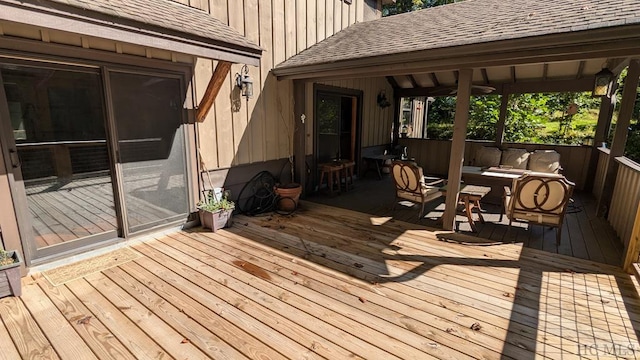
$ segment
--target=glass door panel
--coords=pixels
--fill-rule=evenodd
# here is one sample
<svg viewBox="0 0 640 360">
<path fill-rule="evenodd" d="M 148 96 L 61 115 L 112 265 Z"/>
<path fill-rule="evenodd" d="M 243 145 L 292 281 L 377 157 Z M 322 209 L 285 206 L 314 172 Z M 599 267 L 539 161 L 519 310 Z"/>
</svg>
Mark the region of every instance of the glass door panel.
<svg viewBox="0 0 640 360">
<path fill-rule="evenodd" d="M 316 113 L 317 121 L 318 138 L 317 153 L 317 159 L 320 164 L 340 157 L 341 112 L 341 100 L 340 96 L 325 94 L 318 94 Z"/>
<path fill-rule="evenodd" d="M 118 222 L 115 208 L 104 116 L 102 84 L 98 73 L 4 64 L 0 64 L 0 72 L 6 96 L 6 102 L 9 112 L 12 135 L 17 151 L 34 237 L 35 251 L 64 244 L 65 249 L 78 239 L 92 239 L 99 234 L 101 239 L 117 237 Z"/>
<path fill-rule="evenodd" d="M 188 196 L 187 187 L 184 132 L 181 83 L 177 78 L 115 72 L 111 72 L 109 76 L 119 155 L 119 163 L 121 164 L 124 205 L 128 232 L 135 232 L 172 221 L 186 218 L 188 214 Z"/>
</svg>

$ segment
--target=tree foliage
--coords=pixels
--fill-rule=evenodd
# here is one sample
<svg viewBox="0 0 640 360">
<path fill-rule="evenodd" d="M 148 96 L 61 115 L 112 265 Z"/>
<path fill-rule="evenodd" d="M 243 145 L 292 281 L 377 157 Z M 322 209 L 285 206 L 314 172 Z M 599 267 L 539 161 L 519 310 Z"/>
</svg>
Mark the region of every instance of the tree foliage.
<svg viewBox="0 0 640 360">
<path fill-rule="evenodd" d="M 563 144 L 581 144 L 585 138 L 593 135 L 599 99 L 591 97 L 589 93 L 532 93 L 511 95 L 508 102 L 504 140 L 510 142 L 544 143 Z M 495 140 L 501 102 L 501 95 L 485 95 L 471 97 L 467 133 L 467 138 L 479 140 Z M 448 139 L 452 138 L 456 97 L 439 97 L 434 100 L 429 108 L 427 127 L 428 138 L 441 139 Z M 577 104 L 578 113 L 574 115 L 570 114 L 566 111 L 570 104 Z M 576 123 L 576 118 L 580 119 L 589 118 L 585 125 Z"/>
<path fill-rule="evenodd" d="M 625 155 L 636 162 L 640 163 L 640 86 L 636 91 L 636 98 L 633 111 L 630 125 L 628 130 L 628 134 L 625 146 Z M 622 94 L 624 90 L 624 86 L 627 75 L 628 68 L 623 70 L 618 80 L 619 87 L 616 92 L 616 96 L 619 101 L 622 97 Z M 612 140 L 615 128 L 615 124 L 613 124 L 609 134 L 609 144 Z M 620 102 L 618 102 L 616 112 L 619 111 Z"/>
<path fill-rule="evenodd" d="M 387 16 L 414 11 L 418 10 L 437 6 L 462 1 L 460 0 L 396 0 L 395 4 L 384 5 L 382 10 L 383 16 Z"/>
</svg>

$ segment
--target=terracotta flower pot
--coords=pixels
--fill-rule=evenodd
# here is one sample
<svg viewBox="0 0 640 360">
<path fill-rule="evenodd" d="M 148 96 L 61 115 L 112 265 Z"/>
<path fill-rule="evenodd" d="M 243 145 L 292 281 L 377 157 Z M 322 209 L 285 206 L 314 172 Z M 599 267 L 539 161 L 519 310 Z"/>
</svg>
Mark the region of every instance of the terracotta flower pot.
<svg viewBox="0 0 640 360">
<path fill-rule="evenodd" d="M 22 261 L 18 253 L 14 251 L 8 251 L 8 254 L 14 259 L 14 263 L 7 265 L 0 266 L 0 298 L 8 296 L 14 296 L 18 297 L 21 296 L 21 281 L 20 266 Z"/>
<path fill-rule="evenodd" d="M 222 228 L 227 227 L 232 225 L 232 217 L 233 209 L 227 210 L 219 210 L 215 212 L 206 211 L 201 209 L 199 213 L 201 223 L 204 228 L 210 229 L 214 232 Z"/>
<path fill-rule="evenodd" d="M 278 209 L 283 211 L 287 211 L 291 212 L 297 209 L 298 201 L 302 191 L 302 185 L 295 183 L 284 185 L 277 185 L 274 189 L 275 193 L 281 198 L 278 202 Z"/>
</svg>

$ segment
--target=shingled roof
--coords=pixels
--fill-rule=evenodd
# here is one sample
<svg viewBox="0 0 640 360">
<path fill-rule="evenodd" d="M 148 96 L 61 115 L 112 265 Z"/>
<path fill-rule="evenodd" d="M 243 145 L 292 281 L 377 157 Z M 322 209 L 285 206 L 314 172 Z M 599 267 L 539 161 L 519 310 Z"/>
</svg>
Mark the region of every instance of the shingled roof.
<svg viewBox="0 0 640 360">
<path fill-rule="evenodd" d="M 259 46 L 251 42 L 234 29 L 216 19 L 206 12 L 169 0 L 20 0 L 0 0 L 0 5 L 3 3 L 47 14 L 53 14 L 67 18 L 72 17 L 78 19 L 100 22 L 116 28 L 120 26 L 132 31 L 176 38 L 183 38 L 210 45 L 243 51 L 252 54 L 260 54 L 262 50 Z M 34 24 L 38 25 L 37 14 L 32 19 Z"/>
<path fill-rule="evenodd" d="M 557 34 L 575 33 L 580 31 L 634 25 L 640 24 L 640 1 L 617 0 L 467 0 L 451 4 L 383 18 L 354 25 L 332 36 L 278 65 L 276 71 L 296 67 L 344 62 L 349 60 L 448 48 Z"/>
</svg>

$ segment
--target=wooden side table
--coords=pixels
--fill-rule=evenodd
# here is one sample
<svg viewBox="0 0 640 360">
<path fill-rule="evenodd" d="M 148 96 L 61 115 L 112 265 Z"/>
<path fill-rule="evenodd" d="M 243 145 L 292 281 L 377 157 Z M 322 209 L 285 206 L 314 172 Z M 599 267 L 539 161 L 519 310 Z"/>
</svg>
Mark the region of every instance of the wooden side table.
<svg viewBox="0 0 640 360">
<path fill-rule="evenodd" d="M 322 186 L 326 174 L 327 176 L 327 186 L 331 195 L 333 195 L 334 185 L 337 185 L 337 191 L 340 192 L 341 177 L 341 173 L 344 167 L 343 163 L 332 162 L 330 163 L 323 163 L 318 165 L 321 171 L 321 175 L 320 179 L 319 186 Z"/>
<path fill-rule="evenodd" d="M 349 186 L 353 186 L 354 172 L 355 162 L 350 160 L 342 160 L 343 169 L 342 176 L 341 176 L 344 181 L 345 186 L 345 190 L 347 191 L 349 190 Z"/>
<path fill-rule="evenodd" d="M 392 160 L 397 159 L 395 155 L 386 154 L 384 155 L 379 155 L 363 156 L 363 161 L 364 159 L 367 165 L 366 167 L 360 176 L 364 176 L 370 170 L 372 170 L 371 164 L 375 164 L 375 170 L 377 173 L 379 179 L 382 179 L 382 169 L 389 166 L 385 165 L 386 160 Z"/>
<path fill-rule="evenodd" d="M 460 190 L 458 197 L 458 204 L 464 206 L 464 213 L 468 219 L 471 228 L 473 232 L 478 232 L 472 216 L 473 209 L 477 209 L 476 212 L 478 215 L 480 223 L 484 223 L 485 221 L 481 213 L 482 209 L 479 201 L 491 191 L 491 187 L 474 185 L 464 185 Z M 441 191 L 445 197 L 446 195 L 446 186 Z"/>
</svg>

